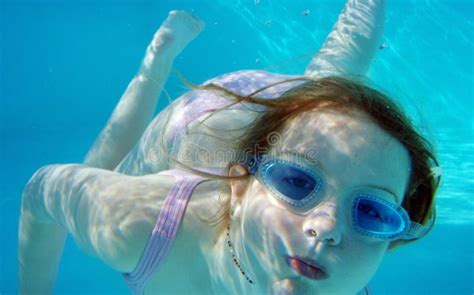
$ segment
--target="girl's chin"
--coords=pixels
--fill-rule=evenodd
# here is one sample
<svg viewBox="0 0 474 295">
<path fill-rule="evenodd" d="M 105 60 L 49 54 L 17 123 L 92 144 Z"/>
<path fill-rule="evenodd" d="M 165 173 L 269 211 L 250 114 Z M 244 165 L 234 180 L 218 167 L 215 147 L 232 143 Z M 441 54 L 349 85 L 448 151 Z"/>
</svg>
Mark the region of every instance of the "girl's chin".
<svg viewBox="0 0 474 295">
<path fill-rule="evenodd" d="M 302 294 L 314 294 L 313 290 L 310 288 L 310 284 L 307 283 L 309 282 L 305 282 L 299 278 L 294 277 L 296 278 L 289 278 L 278 281 L 273 284 L 272 289 L 272 294 L 279 295 L 286 295 L 295 294 L 293 295 Z"/>
<path fill-rule="evenodd" d="M 273 284 L 272 289 L 272 294 L 278 295 L 289 294 L 297 294 L 296 290 L 297 288 L 295 281 L 296 280 L 290 279 L 284 279 Z"/>
</svg>

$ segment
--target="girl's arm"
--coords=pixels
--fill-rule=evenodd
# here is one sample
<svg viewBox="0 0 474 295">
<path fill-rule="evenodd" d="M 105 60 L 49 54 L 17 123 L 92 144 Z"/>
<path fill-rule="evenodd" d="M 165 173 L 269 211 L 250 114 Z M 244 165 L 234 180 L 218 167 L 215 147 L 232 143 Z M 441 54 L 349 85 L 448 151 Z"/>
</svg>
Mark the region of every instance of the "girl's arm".
<svg viewBox="0 0 474 295">
<path fill-rule="evenodd" d="M 173 181 L 171 177 L 151 175 L 140 177 L 131 177 L 112 172 L 79 165 L 56 165 L 44 167 L 37 171 L 25 188 L 22 201 L 19 235 L 19 256 L 20 290 L 22 294 L 52 294 L 66 234 L 70 233 L 82 250 L 99 258 L 117 271 L 128 272 L 133 270 L 141 255 L 159 213 L 162 201 Z"/>
</svg>

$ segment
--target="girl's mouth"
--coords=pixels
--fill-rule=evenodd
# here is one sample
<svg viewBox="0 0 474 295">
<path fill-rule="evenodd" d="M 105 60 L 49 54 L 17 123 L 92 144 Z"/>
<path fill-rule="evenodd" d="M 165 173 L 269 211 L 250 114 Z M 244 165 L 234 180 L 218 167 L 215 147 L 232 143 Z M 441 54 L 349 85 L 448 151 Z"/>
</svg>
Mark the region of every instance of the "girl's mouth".
<svg viewBox="0 0 474 295">
<path fill-rule="evenodd" d="M 320 265 L 315 261 L 309 258 L 302 257 L 296 256 L 290 257 L 288 256 L 285 258 L 287 263 L 294 271 L 303 276 L 310 279 L 315 280 L 320 280 L 327 279 L 329 276 L 321 265 Z"/>
</svg>

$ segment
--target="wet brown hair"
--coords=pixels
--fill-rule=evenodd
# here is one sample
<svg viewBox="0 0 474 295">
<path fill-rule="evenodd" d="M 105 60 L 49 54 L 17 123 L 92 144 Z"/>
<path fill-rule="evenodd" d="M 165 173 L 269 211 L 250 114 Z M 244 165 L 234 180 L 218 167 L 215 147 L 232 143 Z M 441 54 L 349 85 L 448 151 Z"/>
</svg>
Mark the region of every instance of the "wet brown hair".
<svg viewBox="0 0 474 295">
<path fill-rule="evenodd" d="M 367 86 L 360 82 L 340 77 L 327 77 L 317 79 L 306 77 L 283 81 L 266 87 L 246 96 L 239 95 L 217 85 L 211 84 L 200 86 L 192 86 L 195 88 L 219 91 L 235 100 L 235 103 L 245 102 L 265 106 L 266 110 L 257 119 L 239 141 L 238 150 L 243 151 L 251 151 L 254 155 L 258 152 L 254 148 L 266 148 L 269 144 L 267 137 L 271 132 L 279 132 L 287 121 L 307 111 L 329 109 L 347 112 L 355 109 L 363 112 L 381 128 L 401 142 L 409 152 L 411 163 L 411 173 L 407 191 L 403 199 L 402 205 L 408 212 L 411 220 L 423 224 L 429 221 L 434 222 L 434 199 L 440 178 L 433 174 L 431 168 L 439 166 L 432 146 L 415 128 L 413 124 L 403 111 L 392 99 L 380 92 Z M 287 83 L 301 81 L 300 85 L 293 88 L 274 99 L 258 98 L 259 93 L 278 84 Z M 206 174 L 203 176 L 228 179 L 240 179 L 250 176 L 226 177 Z M 406 243 L 400 241 L 395 244 Z"/>
</svg>

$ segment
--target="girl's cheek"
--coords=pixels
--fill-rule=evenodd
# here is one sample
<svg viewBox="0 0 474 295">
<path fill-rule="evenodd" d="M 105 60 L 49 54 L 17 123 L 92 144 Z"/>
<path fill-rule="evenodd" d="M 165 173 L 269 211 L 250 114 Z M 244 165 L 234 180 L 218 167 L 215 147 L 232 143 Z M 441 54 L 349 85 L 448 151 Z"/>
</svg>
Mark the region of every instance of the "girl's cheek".
<svg viewBox="0 0 474 295">
<path fill-rule="evenodd" d="M 368 242 L 368 241 L 353 240 L 349 242 L 346 249 L 350 249 L 350 252 L 354 253 L 358 253 L 358 255 L 352 255 L 346 251 L 345 255 L 348 260 L 357 268 L 361 269 L 365 269 L 367 276 L 372 276 L 378 268 L 387 250 L 388 246 L 388 242 L 375 241 L 377 242 L 372 241 Z"/>
<path fill-rule="evenodd" d="M 375 239 L 371 237 L 359 234 L 355 230 L 351 230 L 350 233 L 350 237 L 348 238 L 354 246 L 367 251 L 371 251 L 375 253 L 384 252 L 388 249 L 389 244 L 390 243 L 382 240 Z"/>
</svg>

